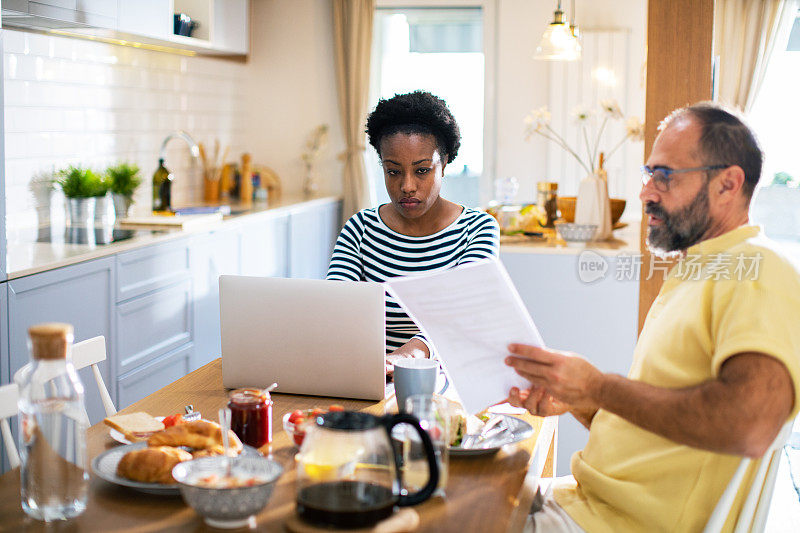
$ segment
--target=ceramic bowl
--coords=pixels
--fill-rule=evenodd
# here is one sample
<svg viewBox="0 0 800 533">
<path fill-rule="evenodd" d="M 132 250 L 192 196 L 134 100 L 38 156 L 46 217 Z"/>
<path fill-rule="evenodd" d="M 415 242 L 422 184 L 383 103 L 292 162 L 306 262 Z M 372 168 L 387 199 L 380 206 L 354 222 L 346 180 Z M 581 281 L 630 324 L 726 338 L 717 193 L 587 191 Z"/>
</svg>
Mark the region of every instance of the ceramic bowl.
<svg viewBox="0 0 800 533">
<path fill-rule="evenodd" d="M 213 475 L 221 476 L 225 473 L 224 456 L 214 456 L 183 462 L 175 466 L 172 473 L 179 485 L 181 494 L 186 503 L 196 511 L 209 526 L 227 529 L 251 526 L 255 515 L 265 507 L 283 470 L 277 462 L 263 457 L 243 456 L 232 458 L 232 475 L 244 478 L 257 478 L 257 482 L 250 486 L 231 488 L 211 488 L 194 484 L 198 478 Z"/>
<path fill-rule="evenodd" d="M 588 224 L 584 225 L 572 223 L 556 223 L 556 228 L 561 237 L 565 240 L 568 246 L 583 246 L 594 238 L 597 230 L 597 225 L 593 224 Z"/>
<path fill-rule="evenodd" d="M 559 196 L 557 199 L 557 203 L 562 219 L 566 222 L 574 222 L 575 212 L 576 197 L 572 196 Z M 610 203 L 612 226 L 618 222 L 622 215 L 626 206 L 626 199 L 611 198 Z"/>
</svg>

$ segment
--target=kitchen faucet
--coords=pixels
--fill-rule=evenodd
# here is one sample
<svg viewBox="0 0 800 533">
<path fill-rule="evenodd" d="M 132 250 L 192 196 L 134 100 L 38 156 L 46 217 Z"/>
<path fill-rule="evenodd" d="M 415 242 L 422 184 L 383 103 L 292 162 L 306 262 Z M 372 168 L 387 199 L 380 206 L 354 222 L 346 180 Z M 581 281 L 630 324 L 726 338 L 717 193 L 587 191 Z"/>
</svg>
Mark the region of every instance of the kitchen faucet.
<svg viewBox="0 0 800 533">
<path fill-rule="evenodd" d="M 200 150 L 198 145 L 189 134 L 181 130 L 168 134 L 161 145 L 159 159 L 159 166 L 153 176 L 153 211 L 171 211 L 171 186 L 173 179 L 173 175 L 164 165 L 167 144 L 174 138 L 179 138 L 185 141 L 190 148 L 190 152 L 193 158 L 199 159 L 200 155 Z"/>
</svg>

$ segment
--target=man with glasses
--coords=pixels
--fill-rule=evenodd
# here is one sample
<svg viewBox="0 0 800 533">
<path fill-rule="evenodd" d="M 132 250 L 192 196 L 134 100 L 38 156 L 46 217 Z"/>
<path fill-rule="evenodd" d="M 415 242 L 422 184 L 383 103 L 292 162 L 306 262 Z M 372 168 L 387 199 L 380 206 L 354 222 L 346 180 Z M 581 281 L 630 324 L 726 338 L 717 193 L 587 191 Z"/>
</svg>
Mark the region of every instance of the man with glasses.
<svg viewBox="0 0 800 533">
<path fill-rule="evenodd" d="M 665 119 L 643 172 L 643 186 L 640 196 L 648 216 L 647 247 L 657 255 L 677 259 L 649 311 L 633 355 L 633 363 L 628 377 L 603 373 L 577 354 L 513 344 L 506 362 L 532 384 L 528 390 L 511 389 L 509 401 L 542 416 L 570 413 L 590 430 L 587 446 L 571 458 L 573 478 L 558 478 L 544 496 L 540 510 L 532 514 L 527 528 L 537 531 L 701 531 L 743 456 L 761 458 L 782 427 L 798 413 L 800 382 L 800 274 L 796 266 L 782 256 L 756 226 L 747 225 L 750 200 L 761 173 L 762 153 L 752 132 L 737 116 L 715 104 L 703 103 L 677 110 Z M 736 517 L 743 501 L 742 494 L 735 503 L 732 516 Z M 759 265 L 746 270 L 739 265 L 748 261 Z"/>
</svg>

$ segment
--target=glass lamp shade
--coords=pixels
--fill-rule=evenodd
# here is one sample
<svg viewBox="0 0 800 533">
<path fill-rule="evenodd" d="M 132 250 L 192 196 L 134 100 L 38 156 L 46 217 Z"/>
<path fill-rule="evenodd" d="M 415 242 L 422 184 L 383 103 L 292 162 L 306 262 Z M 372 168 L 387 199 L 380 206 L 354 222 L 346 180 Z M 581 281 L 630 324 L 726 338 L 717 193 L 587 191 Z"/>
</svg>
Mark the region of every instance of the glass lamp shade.
<svg viewBox="0 0 800 533">
<path fill-rule="evenodd" d="M 572 61 L 580 59 L 581 55 L 581 46 L 579 41 L 573 34 L 568 24 L 554 22 L 549 25 L 544 34 L 540 43 L 535 52 L 534 58 L 542 60 L 551 60 Z"/>
</svg>

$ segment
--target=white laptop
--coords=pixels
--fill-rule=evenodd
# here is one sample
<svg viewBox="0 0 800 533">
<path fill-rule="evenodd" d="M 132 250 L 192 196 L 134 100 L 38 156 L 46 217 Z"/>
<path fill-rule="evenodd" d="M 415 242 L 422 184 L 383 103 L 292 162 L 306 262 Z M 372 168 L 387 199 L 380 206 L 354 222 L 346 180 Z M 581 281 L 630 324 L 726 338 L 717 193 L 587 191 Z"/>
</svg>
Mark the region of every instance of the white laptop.
<svg viewBox="0 0 800 533">
<path fill-rule="evenodd" d="M 274 382 L 279 383 L 276 392 L 376 400 L 383 399 L 385 384 L 385 303 L 383 286 L 375 283 L 237 276 L 224 275 L 219 277 L 223 384 L 227 388 L 250 387 L 265 387 Z"/>
</svg>

